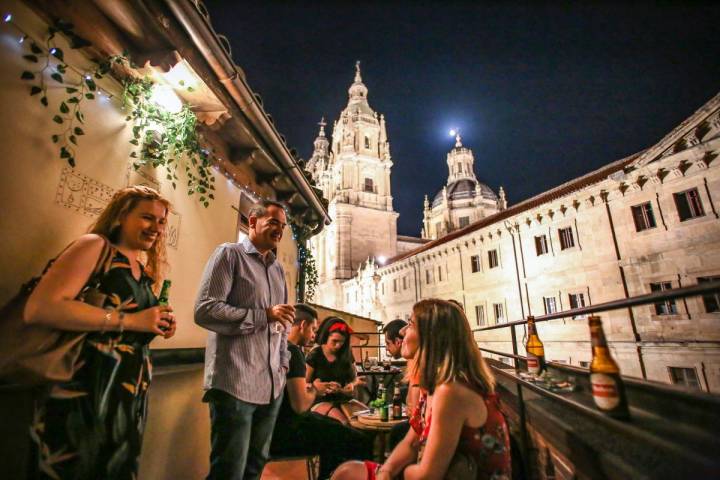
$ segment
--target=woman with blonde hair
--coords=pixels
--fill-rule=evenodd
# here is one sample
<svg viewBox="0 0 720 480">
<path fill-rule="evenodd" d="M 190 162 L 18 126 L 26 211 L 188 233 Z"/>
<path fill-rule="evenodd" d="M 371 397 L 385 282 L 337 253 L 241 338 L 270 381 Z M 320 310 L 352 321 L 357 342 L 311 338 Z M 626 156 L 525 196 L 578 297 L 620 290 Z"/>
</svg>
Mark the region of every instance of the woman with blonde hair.
<svg viewBox="0 0 720 480">
<path fill-rule="evenodd" d="M 87 332 L 73 378 L 69 381 L 52 387 L 47 399 L 36 406 L 31 435 L 36 463 L 36 478 L 71 479 L 136 479 L 147 405 L 147 393 L 151 377 L 151 366 L 148 343 L 158 335 L 168 339 L 175 334 L 175 320 L 170 306 L 159 306 L 155 295 L 162 280 L 165 263 L 165 229 L 170 203 L 154 190 L 141 185 L 120 189 L 112 198 L 88 233 L 75 241 L 53 262 L 28 299 L 24 314 L 25 322 L 68 331 Z M 92 304 L 79 300 L 92 283 L 97 299 Z M 104 265 L 98 272 L 96 265 L 104 261 Z"/>
<path fill-rule="evenodd" d="M 383 465 L 370 462 L 347 462 L 338 468 L 332 478 L 336 480 L 355 479 L 371 479 L 386 480 L 400 478 L 407 480 L 460 479 L 472 480 L 477 479 L 509 480 L 511 473 L 509 433 L 494 390 L 495 381 L 475 342 L 467 320 L 461 309 L 449 302 L 436 299 L 426 299 L 415 304 L 411 318 L 403 333 L 402 356 L 411 361 L 409 377 L 418 380 L 422 393 L 410 421 L 411 428 Z"/>
</svg>

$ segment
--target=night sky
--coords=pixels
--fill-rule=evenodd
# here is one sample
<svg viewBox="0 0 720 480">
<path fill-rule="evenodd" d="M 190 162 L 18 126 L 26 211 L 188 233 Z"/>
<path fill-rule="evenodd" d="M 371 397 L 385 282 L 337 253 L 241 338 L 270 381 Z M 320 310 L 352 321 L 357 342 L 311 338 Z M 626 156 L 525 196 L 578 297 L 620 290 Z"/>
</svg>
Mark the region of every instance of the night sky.
<svg viewBox="0 0 720 480">
<path fill-rule="evenodd" d="M 399 212 L 398 234 L 420 236 L 423 194 L 434 195 L 447 181 L 446 153 L 455 142 L 447 133 L 451 127 L 460 127 L 464 145 L 473 150 L 477 178 L 495 190 L 503 185 L 511 205 L 611 162 L 653 145 L 720 91 L 720 7 L 700 3 L 624 6 L 620 4 L 569 7 L 551 3 L 533 7 L 510 3 L 479 5 L 447 2 L 440 4 L 354 2 L 359 5 L 325 3 L 205 1 L 215 30 L 230 39 L 235 62 L 245 71 L 249 85 L 263 97 L 265 110 L 273 116 L 276 126 L 305 159 L 309 158 L 322 115 L 332 124 L 347 103 L 347 90 L 353 81 L 355 61 L 360 59 L 370 107 L 385 115 L 393 162 L 392 183 L 395 210 Z"/>
</svg>

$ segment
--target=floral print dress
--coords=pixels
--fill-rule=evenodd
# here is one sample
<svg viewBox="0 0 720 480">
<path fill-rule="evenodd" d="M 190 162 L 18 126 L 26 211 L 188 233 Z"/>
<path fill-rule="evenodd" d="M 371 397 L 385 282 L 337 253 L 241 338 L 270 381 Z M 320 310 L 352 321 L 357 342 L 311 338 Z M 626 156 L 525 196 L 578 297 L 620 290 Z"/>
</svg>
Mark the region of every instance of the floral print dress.
<svg viewBox="0 0 720 480">
<path fill-rule="evenodd" d="M 117 332 L 92 332 L 87 335 L 79 361 L 80 366 L 72 381 L 52 387 L 47 400 L 37 403 L 30 432 L 36 461 L 35 478 L 52 479 L 136 479 L 142 439 L 147 413 L 147 396 L 152 370 L 148 345 L 155 334 L 125 331 L 121 334 Z M 127 313 L 132 313 L 157 305 L 157 300 L 151 289 L 152 280 L 142 269 L 139 281 L 133 277 L 130 262 L 126 256 L 115 250 L 109 269 L 101 277 L 99 290 L 106 295 L 103 306 L 108 309 L 120 309 Z"/>
</svg>

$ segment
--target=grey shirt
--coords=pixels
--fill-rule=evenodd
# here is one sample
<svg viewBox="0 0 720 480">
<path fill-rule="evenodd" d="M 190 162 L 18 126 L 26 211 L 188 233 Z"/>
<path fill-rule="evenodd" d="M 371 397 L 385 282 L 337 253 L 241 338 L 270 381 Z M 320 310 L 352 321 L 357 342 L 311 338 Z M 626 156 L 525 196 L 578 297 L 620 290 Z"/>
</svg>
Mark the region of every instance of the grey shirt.
<svg viewBox="0 0 720 480">
<path fill-rule="evenodd" d="M 278 333 L 274 324 L 268 324 L 266 309 L 274 305 L 287 303 L 287 289 L 282 267 L 271 251 L 265 260 L 247 237 L 242 243 L 226 243 L 218 247 L 207 262 L 195 306 L 195 322 L 209 331 L 205 356 L 204 390 L 219 389 L 245 402 L 257 404 L 267 404 L 282 394 L 285 383 L 285 372 L 289 365 L 289 354 L 287 348 L 287 332 Z"/>
</svg>

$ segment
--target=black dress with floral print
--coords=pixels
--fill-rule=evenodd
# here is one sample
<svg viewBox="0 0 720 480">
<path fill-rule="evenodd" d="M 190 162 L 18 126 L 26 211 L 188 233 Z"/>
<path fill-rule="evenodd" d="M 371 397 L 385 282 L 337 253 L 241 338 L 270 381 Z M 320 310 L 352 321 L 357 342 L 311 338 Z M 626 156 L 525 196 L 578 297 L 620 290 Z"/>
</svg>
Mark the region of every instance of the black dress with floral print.
<svg viewBox="0 0 720 480">
<path fill-rule="evenodd" d="M 80 366 L 72 381 L 54 386 L 46 400 L 37 404 L 30 434 L 35 451 L 36 465 L 36 478 L 71 479 L 135 479 L 137 475 L 143 432 L 147 414 L 147 394 L 152 372 L 148 343 L 156 336 L 148 333 L 126 331 L 121 334 L 117 332 L 92 332 L 88 334 L 80 358 Z M 128 257 L 115 250 L 109 270 L 101 277 L 99 290 L 107 296 L 103 305 L 108 309 L 120 309 L 127 313 L 136 312 L 157 305 L 157 300 L 151 289 L 152 280 L 142 269 L 140 280 L 134 279 Z"/>
</svg>

